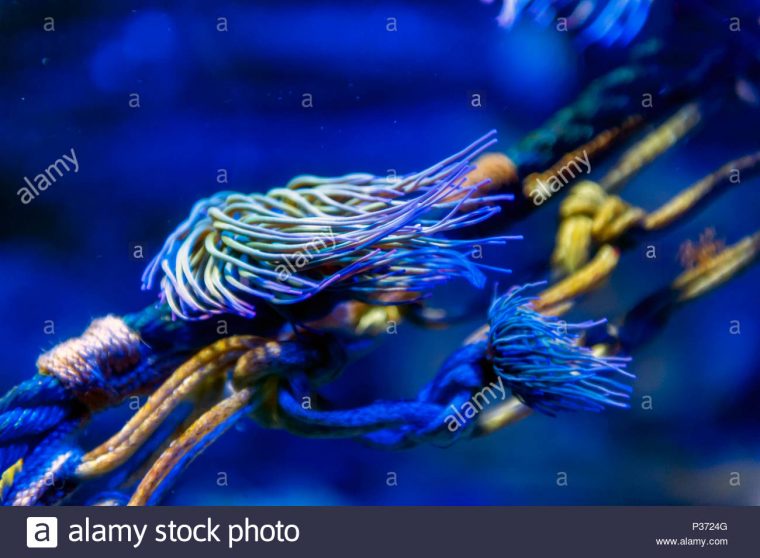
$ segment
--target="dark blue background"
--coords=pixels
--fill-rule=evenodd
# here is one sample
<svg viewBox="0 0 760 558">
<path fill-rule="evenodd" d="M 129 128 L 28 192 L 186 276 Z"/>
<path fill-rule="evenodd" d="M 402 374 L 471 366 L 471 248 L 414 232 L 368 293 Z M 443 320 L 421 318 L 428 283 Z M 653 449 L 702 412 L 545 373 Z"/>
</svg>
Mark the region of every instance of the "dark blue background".
<svg viewBox="0 0 760 558">
<path fill-rule="evenodd" d="M 131 258 L 134 245 L 143 245 L 148 259 L 196 200 L 220 189 L 263 191 L 302 173 L 407 172 L 426 167 L 496 127 L 504 149 L 571 100 L 590 79 L 625 61 L 626 49 L 578 49 L 570 36 L 526 21 L 509 32 L 494 23 L 497 8 L 473 0 L 397 2 L 122 2 L 10 3 L 0 8 L 2 145 L 0 227 L 0 343 L 3 349 L 0 386 L 4 390 L 33 373 L 37 354 L 82 331 L 94 316 L 134 311 L 154 301 L 154 293 L 140 292 L 140 275 L 147 261 Z M 403 452 L 383 452 L 348 441 L 306 440 L 245 424 L 227 434 L 188 469 L 167 502 L 181 504 L 335 504 L 760 503 L 760 356 L 757 351 L 760 268 L 755 268 L 679 312 L 655 342 L 640 350 L 631 369 L 638 374 L 632 409 L 596 415 L 536 416 L 492 436 L 445 449 L 425 447 Z M 658 259 L 646 260 L 643 246 L 627 253 L 610 284 L 575 308 L 572 318 L 615 317 L 678 274 L 677 246 L 712 225 L 728 243 L 756 230 L 760 221 L 760 188 L 749 180 L 688 222 L 656 240 Z M 625 188 L 629 200 L 650 209 L 727 160 L 760 148 L 758 109 L 735 101 L 719 106 L 698 133 L 654 163 Z M 331 394 L 346 407 L 375 399 L 412 396 L 476 324 L 476 320 L 444 331 L 424 332 L 408 324 L 345 374 Z M 556 225 L 556 204 L 511 228 L 526 238 L 503 249 L 496 259 L 514 270 L 514 283 L 535 279 L 534 267 L 548 258 Z M 80 173 L 66 175 L 26 207 L 15 196 L 25 176 L 32 177 L 74 147 L 80 162 Z M 644 35 L 668 37 L 675 25 L 686 25 L 665 1 L 657 5 Z M 122 407 L 89 426 L 88 444 L 113 432 L 130 412 Z M 55 17 L 55 32 L 43 32 L 43 17 Z M 220 167 L 229 171 L 229 185 L 215 183 Z M 742 487 L 728 485 L 732 471 L 742 472 Z M 300 107 L 303 93 L 313 94 L 314 109 Z M 715 18 L 715 34 L 726 32 L 725 15 Z M 216 32 L 217 17 L 228 18 L 229 32 Z M 741 336 L 729 335 L 730 320 L 741 321 Z M 569 486 L 556 486 L 557 472 L 568 473 Z M 228 473 L 229 487 L 216 486 L 218 472 Z M 140 94 L 140 109 L 128 107 L 130 93 Z M 469 105 L 474 92 L 485 100 L 482 109 Z M 651 395 L 655 409 L 641 410 L 641 399 Z M 54 320 L 55 335 L 43 334 L 44 321 Z M 397 18 L 398 32 L 385 31 L 389 17 Z M 385 484 L 390 471 L 398 473 L 398 487 Z M 756 31 L 758 22 L 747 18 L 745 26 Z"/>
</svg>

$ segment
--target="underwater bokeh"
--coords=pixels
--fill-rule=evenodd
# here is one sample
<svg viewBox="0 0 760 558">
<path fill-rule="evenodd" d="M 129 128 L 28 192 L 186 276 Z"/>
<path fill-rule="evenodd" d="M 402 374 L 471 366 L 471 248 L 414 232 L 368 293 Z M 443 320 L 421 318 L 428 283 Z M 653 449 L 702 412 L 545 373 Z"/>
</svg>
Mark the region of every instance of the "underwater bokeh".
<svg viewBox="0 0 760 558">
<path fill-rule="evenodd" d="M 355 171 L 403 173 L 425 168 L 496 127 L 501 148 L 507 148 L 575 98 L 588 81 L 624 63 L 633 48 L 657 37 L 667 44 L 692 17 L 702 17 L 712 38 L 675 46 L 699 60 L 728 27 L 727 17 L 740 13 L 748 37 L 758 36 L 760 8 L 755 2 L 656 2 L 642 34 L 629 46 L 580 46 L 571 35 L 524 17 L 509 31 L 495 22 L 499 7 L 472 0 L 403 2 L 124 2 L 10 3 L 0 8 L 2 140 L 0 206 L 0 337 L 6 360 L 0 373 L 0 392 L 33 374 L 38 354 L 81 332 L 94 317 L 132 312 L 153 302 L 156 294 L 140 291 L 142 271 L 195 201 L 219 190 L 264 191 L 303 173 L 333 176 Z M 760 266 L 755 266 L 722 287 L 680 310 L 653 341 L 636 352 L 628 369 L 637 375 L 630 409 L 552 417 L 537 415 L 495 434 L 442 448 L 427 446 L 391 453 L 347 440 L 304 439 L 244 422 L 229 432 L 193 463 L 164 502 L 170 504 L 760 504 Z M 690 219 L 651 240 L 658 258 L 645 258 L 645 244 L 626 253 L 609 283 L 575 307 L 568 318 L 577 321 L 618 316 L 679 273 L 678 247 L 711 226 L 728 244 L 755 230 L 760 222 L 760 188 L 748 180 Z M 487 306 L 446 330 L 424 330 L 407 322 L 348 370 L 324 393 L 347 406 L 414 395 L 485 316 Z M 760 107 L 738 100 L 711 106 L 703 127 L 636 176 L 624 190 L 629 201 L 650 209 L 730 159 L 760 148 Z M 494 289 L 546 278 L 558 218 L 556 203 L 508 228 L 525 239 L 488 250 L 489 261 L 513 269 L 512 276 L 495 275 L 483 294 L 463 282 L 441 288 L 434 302 L 461 312 L 488 299 Z M 16 194 L 24 180 L 75 147 L 80 170 L 62 177 L 29 205 L 21 205 Z M 85 434 L 92 445 L 116 430 L 131 413 L 126 404 L 90 424 Z M 734 471 L 743 472 L 740 487 L 727 481 Z M 44 18 L 54 17 L 56 31 L 43 30 Z M 741 322 L 740 336 L 729 332 L 733 320 Z M 567 473 L 568 486 L 557 486 L 558 473 Z M 306 93 L 313 95 L 313 108 L 301 106 Z M 387 31 L 388 17 L 397 19 L 397 31 Z M 228 183 L 219 184 L 219 169 L 226 169 Z M 227 31 L 218 31 L 219 17 L 227 18 Z M 482 106 L 472 107 L 472 94 L 479 94 Z M 651 397 L 652 409 L 641 408 L 644 397 Z"/>
</svg>

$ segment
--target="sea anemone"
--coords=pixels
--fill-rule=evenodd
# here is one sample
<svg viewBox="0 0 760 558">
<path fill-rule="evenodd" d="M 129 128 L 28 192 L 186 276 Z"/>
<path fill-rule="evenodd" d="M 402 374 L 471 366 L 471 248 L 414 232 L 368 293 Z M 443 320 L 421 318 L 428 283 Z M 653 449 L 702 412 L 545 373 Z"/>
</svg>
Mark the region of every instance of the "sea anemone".
<svg viewBox="0 0 760 558">
<path fill-rule="evenodd" d="M 626 407 L 631 387 L 620 381 L 619 377 L 634 378 L 625 369 L 627 357 L 597 355 L 589 348 L 579 344 L 581 333 L 588 328 L 605 323 L 603 321 L 569 324 L 555 317 L 545 316 L 530 307 L 532 299 L 521 294 L 529 285 L 514 288 L 494 300 L 489 311 L 490 328 L 488 342 L 488 357 L 496 374 L 501 377 L 516 397 L 530 407 L 551 415 L 561 411 L 601 411 L 605 406 Z"/>
<path fill-rule="evenodd" d="M 379 177 L 368 174 L 353 174 L 332 178 L 301 176 L 294 179 L 284 188 L 275 188 L 266 193 L 222 192 L 198 202 L 187 219 L 170 236 L 143 275 L 143 287 L 148 290 L 162 270 L 161 293 L 176 316 L 186 319 L 198 319 L 228 311 L 248 317 L 255 315 L 258 302 L 280 305 L 299 303 L 324 290 L 339 291 L 347 297 L 375 303 L 410 302 L 428 296 L 432 288 L 453 278 L 463 278 L 476 286 L 483 286 L 482 266 L 466 257 L 476 244 L 504 243 L 509 237 L 462 240 L 446 238 L 440 234 L 479 223 L 500 211 L 497 203 L 512 196 L 480 195 L 483 184 L 468 181 L 472 160 L 496 141 L 493 130 L 460 152 L 423 171 L 400 177 Z"/>
<path fill-rule="evenodd" d="M 604 1 L 594 0 L 560 0 L 556 1 L 542 0 L 502 0 L 502 8 L 497 19 L 500 25 L 510 27 L 525 13 L 538 22 L 551 22 L 563 17 L 567 31 L 580 30 L 580 41 L 585 44 L 600 43 L 607 45 L 618 43 L 626 45 L 638 35 L 646 21 L 652 4 L 652 0 L 608 0 Z M 481 0 L 485 3 L 491 4 L 495 0 Z"/>
</svg>

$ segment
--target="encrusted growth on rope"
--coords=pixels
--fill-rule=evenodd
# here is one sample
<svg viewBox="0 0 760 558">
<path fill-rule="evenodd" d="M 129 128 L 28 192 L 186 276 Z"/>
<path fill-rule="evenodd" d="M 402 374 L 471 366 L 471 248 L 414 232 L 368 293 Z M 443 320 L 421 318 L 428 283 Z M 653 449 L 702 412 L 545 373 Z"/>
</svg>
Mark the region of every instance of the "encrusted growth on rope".
<svg viewBox="0 0 760 558">
<path fill-rule="evenodd" d="M 605 406 L 626 407 L 631 388 L 619 380 L 620 375 L 631 379 L 633 375 L 623 370 L 628 358 L 620 357 L 599 356 L 590 349 L 579 344 L 580 332 L 604 322 L 587 322 L 572 324 L 540 314 L 530 307 L 532 299 L 521 295 L 522 291 L 532 285 L 514 288 L 494 301 L 489 312 L 490 326 L 488 356 L 496 373 L 501 377 L 519 399 L 529 406 L 551 415 L 561 411 L 601 411 Z"/>
<path fill-rule="evenodd" d="M 286 188 L 276 188 L 264 194 L 219 193 L 196 204 L 189 218 L 172 233 L 143 276 L 144 288 L 149 289 L 160 271 L 162 295 L 179 318 L 196 319 L 227 312 L 253 317 L 260 302 L 278 305 L 299 303 L 326 289 L 342 292 L 348 297 L 373 302 L 408 302 L 426 297 L 434 286 L 459 276 L 480 287 L 484 279 L 479 267 L 465 255 L 474 243 L 503 243 L 510 236 L 469 241 L 448 239 L 440 234 L 479 223 L 500 211 L 496 203 L 511 196 L 478 196 L 482 183 L 468 183 L 468 173 L 474 169 L 469 162 L 495 142 L 493 131 L 460 152 L 423 171 L 398 178 L 379 177 L 368 174 L 352 174 L 334 178 L 303 176 L 293 179 Z"/>
<path fill-rule="evenodd" d="M 41 373 L 56 377 L 63 385 L 91 408 L 98 408 L 118 398 L 122 389 L 120 377 L 135 368 L 141 360 L 141 341 L 139 335 L 130 329 L 120 317 L 108 316 L 103 318 L 94 320 L 82 336 L 65 341 L 39 357 L 37 365 Z"/>
</svg>

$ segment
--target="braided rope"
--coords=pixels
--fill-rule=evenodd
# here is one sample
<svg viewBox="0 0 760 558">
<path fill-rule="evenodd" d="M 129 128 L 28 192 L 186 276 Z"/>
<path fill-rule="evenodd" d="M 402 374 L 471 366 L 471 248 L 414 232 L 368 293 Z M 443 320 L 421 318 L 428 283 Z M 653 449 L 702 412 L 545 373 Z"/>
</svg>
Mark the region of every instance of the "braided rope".
<svg viewBox="0 0 760 558">
<path fill-rule="evenodd" d="M 118 402 L 125 396 L 143 388 L 161 371 L 161 366 L 145 357 L 140 337 L 120 318 L 109 316 L 93 321 L 82 336 L 63 342 L 38 358 L 39 374 L 16 387 L 0 400 L 0 469 L 3 473 L 3 481 L 0 492 L 4 492 L 3 503 L 33 504 L 44 496 L 54 501 L 59 498 L 50 496 L 48 484 L 39 480 L 40 475 L 49 474 L 67 478 L 81 459 L 77 450 L 66 441 L 74 429 L 93 412 Z M 65 494 L 65 487 L 59 487 L 59 497 Z"/>
<path fill-rule="evenodd" d="M 581 93 L 573 103 L 561 109 L 538 129 L 529 134 L 506 152 L 522 178 L 545 171 L 564 155 L 573 151 L 584 144 L 590 155 L 594 152 L 602 153 L 614 143 L 624 139 L 643 122 L 655 119 L 672 108 L 726 82 L 725 75 L 719 75 L 725 54 L 706 57 L 697 66 L 681 67 L 682 61 L 670 60 L 665 63 L 660 59 L 663 50 L 659 47 L 643 51 L 643 56 L 634 56 L 630 64 L 616 69 L 591 82 Z M 641 110 L 641 96 L 654 91 L 660 91 L 657 104 L 645 111 Z M 527 209 L 535 206 L 526 204 Z"/>
<path fill-rule="evenodd" d="M 13 482 L 2 501 L 4 505 L 25 506 L 57 502 L 71 490 L 73 468 L 81 456 L 81 452 L 69 442 L 71 435 L 78 425 L 80 421 L 68 421 L 62 423 L 45 438 L 24 460 L 20 472 L 14 477 Z"/>
<path fill-rule="evenodd" d="M 55 378 L 39 375 L 18 385 L 0 399 L 0 472 L 5 471 L 28 453 L 29 449 L 42 438 L 66 420 L 78 414 L 79 409 L 72 405 L 69 395 L 61 384 Z"/>
</svg>

